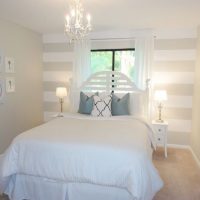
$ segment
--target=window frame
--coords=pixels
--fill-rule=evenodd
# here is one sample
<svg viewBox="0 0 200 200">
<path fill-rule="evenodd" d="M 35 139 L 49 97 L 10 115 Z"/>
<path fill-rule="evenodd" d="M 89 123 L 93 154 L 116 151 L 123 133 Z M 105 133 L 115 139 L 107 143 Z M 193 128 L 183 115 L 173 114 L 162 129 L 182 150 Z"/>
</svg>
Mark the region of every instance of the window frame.
<svg viewBox="0 0 200 200">
<path fill-rule="evenodd" d="M 135 48 L 120 48 L 118 49 L 92 49 L 91 52 L 100 52 L 107 51 L 112 52 L 112 69 L 110 70 L 115 71 L 115 52 L 118 51 L 135 51 Z"/>
</svg>

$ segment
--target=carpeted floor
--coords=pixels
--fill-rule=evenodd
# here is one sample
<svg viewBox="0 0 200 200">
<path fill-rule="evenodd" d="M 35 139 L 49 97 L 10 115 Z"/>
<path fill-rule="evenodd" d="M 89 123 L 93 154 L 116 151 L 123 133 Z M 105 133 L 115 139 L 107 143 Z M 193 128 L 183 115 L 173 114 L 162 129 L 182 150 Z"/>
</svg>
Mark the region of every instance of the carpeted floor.
<svg viewBox="0 0 200 200">
<path fill-rule="evenodd" d="M 158 149 L 154 154 L 154 163 L 160 174 L 164 182 L 164 187 L 160 190 L 162 191 L 158 192 L 154 200 L 200 200 L 200 169 L 193 158 L 191 153 L 189 150 L 181 149 L 168 149 L 168 158 L 166 159 L 164 158 L 162 149 Z"/>
<path fill-rule="evenodd" d="M 159 171 L 161 176 L 164 181 L 164 186 L 162 190 L 155 196 L 154 200 L 200 200 L 200 169 L 197 165 L 192 156 L 189 150 L 177 149 L 168 149 L 168 158 L 166 159 L 164 158 L 163 149 L 159 148 L 154 154 L 153 159 L 154 157 L 154 163 L 156 167 Z M 5 197 L 0 197 L 0 200 L 9 200 Z"/>
</svg>

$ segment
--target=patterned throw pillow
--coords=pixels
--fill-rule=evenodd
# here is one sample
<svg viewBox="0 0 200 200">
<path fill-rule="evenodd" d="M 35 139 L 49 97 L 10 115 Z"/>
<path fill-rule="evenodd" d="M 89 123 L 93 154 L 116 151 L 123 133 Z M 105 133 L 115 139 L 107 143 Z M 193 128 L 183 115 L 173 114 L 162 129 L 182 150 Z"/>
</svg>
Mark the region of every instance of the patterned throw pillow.
<svg viewBox="0 0 200 200">
<path fill-rule="evenodd" d="M 93 111 L 92 109 L 91 115 L 95 117 L 110 117 L 112 116 L 111 109 L 111 105 L 112 97 L 111 95 L 107 96 L 106 96 L 103 98 L 100 97 L 95 95 L 93 98 L 94 102 L 93 107 Z"/>
</svg>

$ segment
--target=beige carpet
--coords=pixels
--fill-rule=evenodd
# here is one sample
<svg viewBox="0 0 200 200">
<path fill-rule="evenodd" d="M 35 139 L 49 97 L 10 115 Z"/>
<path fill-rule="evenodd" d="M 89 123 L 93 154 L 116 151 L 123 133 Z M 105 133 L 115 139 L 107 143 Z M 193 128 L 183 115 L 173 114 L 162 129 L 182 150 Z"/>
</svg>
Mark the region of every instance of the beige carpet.
<svg viewBox="0 0 200 200">
<path fill-rule="evenodd" d="M 154 154 L 154 163 L 156 167 L 159 171 L 161 176 L 164 181 L 164 185 L 163 189 L 159 192 L 158 193 L 154 199 L 155 200 L 200 200 L 200 169 L 196 164 L 189 150 L 173 149 L 168 149 L 168 158 L 166 159 L 164 158 L 163 149 L 159 148 Z M 0 200 L 7 200 L 7 198 L 1 198 L 0 196 Z"/>
<path fill-rule="evenodd" d="M 164 186 L 162 190 L 158 193 L 154 199 L 155 200 L 200 200 L 200 168 L 198 167 L 189 150 L 177 149 L 168 149 L 168 158 L 166 159 L 164 158 L 162 149 L 158 149 L 154 154 L 154 163 L 156 167 L 159 171 L 162 178 L 164 182 Z"/>
</svg>

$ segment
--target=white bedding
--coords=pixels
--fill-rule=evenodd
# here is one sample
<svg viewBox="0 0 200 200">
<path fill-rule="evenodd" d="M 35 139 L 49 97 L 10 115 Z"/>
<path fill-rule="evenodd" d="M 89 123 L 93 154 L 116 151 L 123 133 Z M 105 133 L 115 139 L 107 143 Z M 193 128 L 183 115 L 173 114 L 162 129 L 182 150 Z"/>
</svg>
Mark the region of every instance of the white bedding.
<svg viewBox="0 0 200 200">
<path fill-rule="evenodd" d="M 157 191 L 161 188 L 163 184 L 149 156 L 151 133 L 149 128 L 143 121 L 132 118 L 111 118 L 109 120 L 78 116 L 73 115 L 53 120 L 43 125 L 28 131 L 15 138 L 11 145 L 5 153 L 3 159 L 0 169 L 0 182 L 7 177 L 11 177 L 17 174 L 21 174 L 52 179 L 65 182 L 94 184 L 104 186 L 112 186 L 125 189 L 132 195 L 133 199 L 144 200 L 151 200 Z"/>
</svg>

